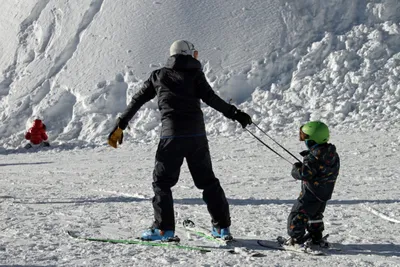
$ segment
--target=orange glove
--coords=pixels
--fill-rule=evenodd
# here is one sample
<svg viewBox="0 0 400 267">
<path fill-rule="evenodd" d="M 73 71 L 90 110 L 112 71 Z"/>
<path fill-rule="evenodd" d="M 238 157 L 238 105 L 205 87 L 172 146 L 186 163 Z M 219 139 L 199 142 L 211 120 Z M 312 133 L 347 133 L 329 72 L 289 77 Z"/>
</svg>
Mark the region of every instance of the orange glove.
<svg viewBox="0 0 400 267">
<path fill-rule="evenodd" d="M 123 139 L 123 130 L 117 126 L 110 134 L 108 138 L 108 144 L 113 147 L 116 148 L 117 148 L 117 141 L 121 146 Z"/>
</svg>

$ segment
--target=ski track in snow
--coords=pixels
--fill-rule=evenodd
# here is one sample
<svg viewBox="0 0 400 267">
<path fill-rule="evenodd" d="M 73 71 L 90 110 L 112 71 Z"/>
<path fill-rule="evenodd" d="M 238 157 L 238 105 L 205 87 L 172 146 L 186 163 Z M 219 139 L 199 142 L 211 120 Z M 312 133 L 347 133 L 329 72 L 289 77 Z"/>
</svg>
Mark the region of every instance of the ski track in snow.
<svg viewBox="0 0 400 267">
<path fill-rule="evenodd" d="M 51 0 L 39 0 L 35 5 L 32 10 L 30 14 L 20 25 L 20 32 L 23 33 L 28 29 L 28 27 L 32 25 L 40 16 L 42 12 L 50 1 Z M 24 43 L 24 35 L 20 35 L 20 44 Z"/>
<path fill-rule="evenodd" d="M 397 220 L 379 212 L 376 210 L 366 205 L 363 205 L 363 209 L 364 208 L 368 211 L 377 216 L 387 221 L 395 223 L 400 223 L 400 220 Z"/>
<path fill-rule="evenodd" d="M 11 65 L 8 66 L 3 73 L 5 79 L 0 84 L 0 95 L 8 95 L 11 85 L 14 81 L 18 73 L 16 71 L 18 63 L 18 58 L 20 50 L 25 50 L 25 46 L 27 45 L 27 39 L 30 35 L 30 28 L 33 24 L 40 16 L 43 11 L 46 7 L 50 0 L 39 0 L 35 5 L 31 11 L 29 16 L 20 24 L 20 29 L 18 35 L 18 46 L 14 54 L 14 59 Z M 35 58 L 31 58 L 30 61 L 31 61 Z"/>
<path fill-rule="evenodd" d="M 333 197 L 328 203 L 324 218 L 326 230 L 330 235 L 330 241 L 343 250 L 326 257 L 311 257 L 295 253 L 258 248 L 266 257 L 252 258 L 242 254 L 234 255 L 218 250 L 203 255 L 197 252 L 132 245 L 95 243 L 69 238 L 64 231 L 73 230 L 85 236 L 119 239 L 136 237 L 151 224 L 153 215 L 151 203 L 152 192 L 151 185 L 156 146 L 126 142 L 120 149 L 101 147 L 61 150 L 56 147 L 42 151 L 4 155 L 1 165 L 2 172 L 0 192 L 2 216 L 0 223 L 0 265 L 111 266 L 305 266 L 309 265 L 328 266 L 400 266 L 400 237 L 395 235 L 397 224 L 386 221 L 380 214 L 385 213 L 393 219 L 400 215 L 398 194 L 399 190 L 398 178 L 391 174 L 400 172 L 395 144 L 388 144 L 378 131 L 366 134 L 333 136 L 331 140 L 336 145 L 341 156 L 342 167 Z M 289 165 L 247 134 L 234 137 L 209 137 L 214 170 L 224 189 L 231 207 L 232 231 L 235 237 L 253 242 L 258 239 L 269 239 L 286 234 L 286 219 L 300 190 L 300 184 L 291 178 Z M 195 188 L 188 169 L 184 163 L 178 184 L 173 188 L 177 226 L 184 220 L 191 219 L 199 225 L 209 227 L 210 219 L 200 191 Z M 176 232 L 182 238 L 182 244 L 189 244 L 214 246 L 205 241 L 191 237 L 179 227 Z M 278 139 L 291 152 L 301 151 L 303 147 L 294 137 Z M 281 152 L 270 140 L 263 140 Z M 361 212 L 366 206 L 371 207 L 368 211 Z M 370 213 L 373 208 L 377 213 Z M 365 146 L 372 143 L 374 147 Z"/>
<path fill-rule="evenodd" d="M 88 9 L 83 16 L 81 21 L 75 34 L 60 54 L 55 58 L 53 66 L 50 67 L 47 75 L 41 79 L 34 85 L 32 90 L 43 86 L 44 83 L 47 82 L 56 76 L 67 64 L 70 58 L 73 56 L 79 45 L 82 33 L 88 28 L 101 8 L 104 0 L 92 0 Z M 17 74 L 16 70 L 19 63 L 18 56 L 21 50 L 25 50 L 25 46 L 27 45 L 27 40 L 30 36 L 34 22 L 38 20 L 41 14 L 51 0 L 41 0 L 35 5 L 30 14 L 20 25 L 19 40 L 19 45 L 16 50 L 13 63 L 9 66 L 8 66 L 4 72 L 5 79 L 0 83 L 1 95 L 7 95 L 11 85 L 14 81 Z M 59 23 L 59 11 L 52 9 L 53 19 L 43 37 L 42 45 L 38 50 L 38 54 L 43 54 L 50 46 Z M 22 63 L 26 64 L 33 61 L 35 59 L 33 55 L 28 61 L 26 60 Z M 31 52 L 25 51 L 25 54 Z M 3 89 L 8 88 L 8 91 Z"/>
<path fill-rule="evenodd" d="M 85 12 L 79 25 L 77 31 L 73 37 L 68 43 L 62 52 L 57 56 L 55 60 L 55 64 L 51 67 L 49 72 L 46 77 L 46 79 L 50 79 L 58 74 L 67 63 L 74 54 L 79 45 L 82 33 L 89 27 L 97 13 L 99 12 L 102 6 L 104 0 L 93 0 L 90 5 L 89 9 Z"/>
<path fill-rule="evenodd" d="M 52 18 L 47 29 L 43 35 L 42 38 L 42 42 L 41 46 L 38 50 L 39 54 L 40 53 L 46 54 L 44 55 L 47 56 L 47 52 L 52 46 L 55 38 L 61 34 L 61 24 L 60 20 L 61 20 L 62 11 L 58 9 L 53 9 L 51 10 Z"/>
</svg>

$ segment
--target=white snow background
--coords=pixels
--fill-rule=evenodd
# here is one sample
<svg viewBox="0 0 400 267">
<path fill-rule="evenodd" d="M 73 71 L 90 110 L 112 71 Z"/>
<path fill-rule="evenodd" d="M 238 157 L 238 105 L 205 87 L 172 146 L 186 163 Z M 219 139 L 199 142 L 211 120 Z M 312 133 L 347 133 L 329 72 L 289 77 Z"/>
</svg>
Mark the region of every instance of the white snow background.
<svg viewBox="0 0 400 267">
<path fill-rule="evenodd" d="M 400 2 L 396 0 L 298 0 L 294 1 L 238 0 L 223 1 L 165 0 L 150 1 L 106 0 L 0 0 L 0 151 L 1 157 L 0 264 L 4 266 L 352 266 L 400 266 L 399 150 L 400 138 Z M 106 146 L 106 139 L 117 117 L 151 72 L 166 62 L 170 44 L 177 39 L 187 39 L 195 44 L 208 81 L 221 96 L 252 115 L 253 121 L 295 154 L 305 148 L 297 139 L 298 126 L 307 121 L 319 119 L 331 126 L 331 140 L 337 147 L 342 160 L 341 171 L 334 195 L 325 212 L 326 233 L 330 234 L 330 241 L 341 244 L 343 250 L 326 257 L 313 257 L 287 252 L 259 249 L 266 257 L 252 258 L 217 250 L 204 255 L 196 252 L 131 245 L 118 245 L 86 242 L 69 238 L 64 231 L 74 230 L 91 237 L 134 238 L 152 222 L 151 189 L 153 161 L 160 127 L 156 101 L 148 102 L 132 120 L 123 145 L 116 150 Z M 233 236 L 257 240 L 286 234 L 286 218 L 301 186 L 290 177 L 291 166 L 264 147 L 236 124 L 205 105 L 204 111 L 214 168 L 231 205 Z M 179 184 L 173 189 L 178 226 L 186 217 L 208 227 L 210 219 L 200 193 L 194 186 L 184 163 Z M 41 118 L 47 126 L 52 148 L 25 152 L 21 147 L 26 143 L 23 137 L 35 118 Z M 295 161 L 253 126 L 247 127 L 290 160 Z M 177 229 L 183 244 L 210 244 L 201 240 L 190 240 L 184 231 Z"/>
</svg>

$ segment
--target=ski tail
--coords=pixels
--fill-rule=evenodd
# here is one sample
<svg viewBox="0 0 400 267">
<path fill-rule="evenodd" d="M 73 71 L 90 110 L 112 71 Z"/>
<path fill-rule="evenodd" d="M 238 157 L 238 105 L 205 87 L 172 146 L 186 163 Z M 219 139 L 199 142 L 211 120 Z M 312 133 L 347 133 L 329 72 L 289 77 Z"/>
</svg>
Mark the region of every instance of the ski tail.
<svg viewBox="0 0 400 267">
<path fill-rule="evenodd" d="M 322 251 L 318 250 L 315 250 L 308 246 L 303 244 L 289 245 L 286 244 L 287 239 L 281 236 L 280 236 L 273 240 L 258 240 L 257 242 L 260 246 L 265 247 L 272 249 L 290 251 L 318 256 L 323 256 L 327 254 Z"/>
<path fill-rule="evenodd" d="M 217 245 L 221 248 L 225 249 L 231 254 L 238 254 L 246 256 L 255 257 L 263 257 L 266 255 L 255 250 L 248 248 L 248 244 L 243 243 L 236 239 L 232 239 L 226 240 L 216 237 L 212 236 L 209 230 L 204 227 L 195 225 L 194 221 L 188 220 L 184 220 L 183 225 L 184 229 L 188 231 L 188 232 L 206 240 L 212 242 Z"/>
<path fill-rule="evenodd" d="M 188 219 L 187 219 L 183 221 L 183 225 L 184 229 L 197 236 L 201 237 L 205 239 L 213 242 L 221 246 L 226 246 L 228 245 L 230 240 L 225 240 L 218 238 L 215 237 L 211 235 L 208 230 L 203 227 L 200 227 L 196 226 L 194 222 Z"/>
</svg>

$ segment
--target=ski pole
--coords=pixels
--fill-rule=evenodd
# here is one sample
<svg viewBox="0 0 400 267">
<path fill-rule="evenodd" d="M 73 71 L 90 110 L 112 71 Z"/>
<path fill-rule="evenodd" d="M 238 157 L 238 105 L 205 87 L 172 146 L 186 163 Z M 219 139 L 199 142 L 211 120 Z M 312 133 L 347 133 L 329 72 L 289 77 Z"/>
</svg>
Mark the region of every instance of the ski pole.
<svg viewBox="0 0 400 267">
<path fill-rule="evenodd" d="M 268 137 L 273 141 L 279 146 L 283 149 L 294 158 L 298 161 L 301 162 L 300 160 L 289 151 L 281 145 L 270 136 L 257 125 L 258 124 L 253 123 L 253 125 Z"/>
<path fill-rule="evenodd" d="M 245 128 L 246 131 L 248 132 L 255 138 L 265 146 L 281 158 L 286 161 L 292 165 L 293 165 L 292 163 L 281 155 L 269 146 L 263 142 L 263 141 L 250 131 L 249 130 Z"/>
</svg>

